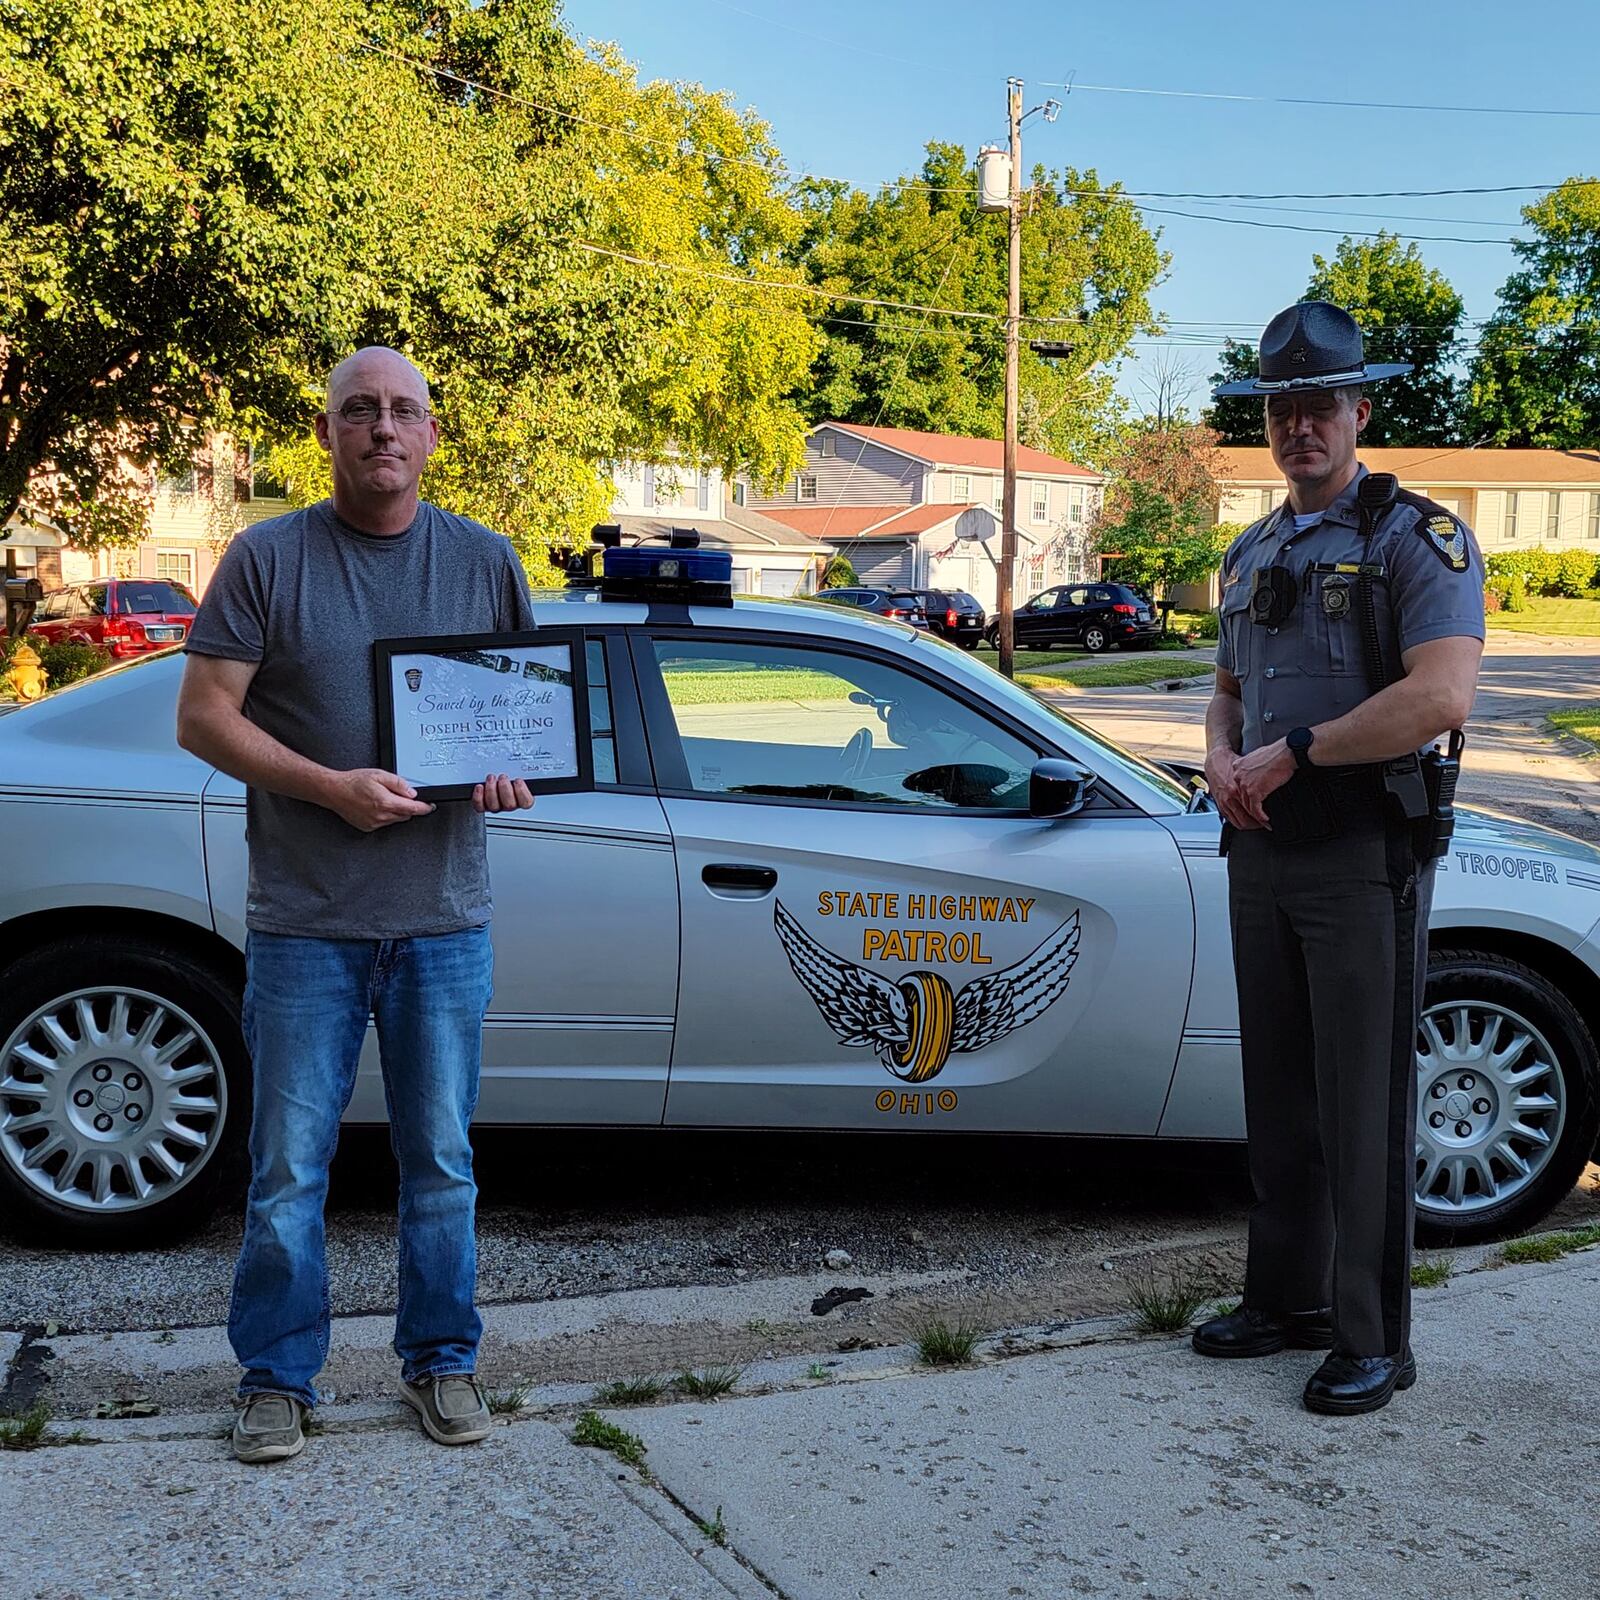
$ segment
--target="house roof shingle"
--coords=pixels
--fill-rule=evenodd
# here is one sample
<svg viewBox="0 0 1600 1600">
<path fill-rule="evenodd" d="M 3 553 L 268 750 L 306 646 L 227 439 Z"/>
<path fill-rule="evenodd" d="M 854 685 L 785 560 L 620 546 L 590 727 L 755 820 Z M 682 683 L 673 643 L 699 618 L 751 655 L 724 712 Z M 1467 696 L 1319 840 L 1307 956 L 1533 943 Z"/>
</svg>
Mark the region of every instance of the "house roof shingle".
<svg viewBox="0 0 1600 1600">
<path fill-rule="evenodd" d="M 978 468 L 999 471 L 1003 468 L 1003 441 L 830 421 L 818 425 L 877 443 L 935 465 Z M 1087 482 L 1101 482 L 1103 475 L 1041 451 L 1020 445 L 1018 449 L 1018 471 L 1027 474 L 1069 477 Z"/>
<path fill-rule="evenodd" d="M 625 538 L 632 540 L 666 536 L 675 527 L 693 528 L 700 532 L 703 543 L 708 546 L 747 550 L 770 549 L 804 553 L 818 548 L 818 538 L 793 529 L 764 515 L 746 511 L 740 508 L 737 515 L 722 519 L 687 512 L 661 517 L 621 514 L 611 519 L 623 529 Z"/>
<path fill-rule="evenodd" d="M 1442 449 L 1438 447 L 1392 448 L 1361 449 L 1358 456 L 1370 471 L 1395 473 L 1405 485 L 1516 486 L 1522 484 L 1573 484 L 1600 487 L 1600 452 L 1539 449 Z M 1223 483 L 1281 485 L 1284 479 L 1266 447 L 1220 447 L 1217 479 Z"/>
<path fill-rule="evenodd" d="M 779 521 L 797 532 L 816 538 L 836 539 L 857 536 L 878 524 L 890 520 L 908 509 L 904 504 L 878 505 L 819 505 L 768 507 L 761 514 L 764 518 Z"/>
</svg>

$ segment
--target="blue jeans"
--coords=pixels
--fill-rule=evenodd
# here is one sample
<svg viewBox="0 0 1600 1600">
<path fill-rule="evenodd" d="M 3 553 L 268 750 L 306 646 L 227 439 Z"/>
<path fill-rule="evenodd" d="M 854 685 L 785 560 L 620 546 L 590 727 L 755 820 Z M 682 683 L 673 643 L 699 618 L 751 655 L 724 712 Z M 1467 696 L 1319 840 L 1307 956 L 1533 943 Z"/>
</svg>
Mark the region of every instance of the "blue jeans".
<svg viewBox="0 0 1600 1600">
<path fill-rule="evenodd" d="M 316 1404 L 315 1380 L 330 1347 L 330 1307 L 323 1209 L 339 1124 L 350 1097 L 370 1016 L 376 1021 L 394 1152 L 399 1166 L 399 1294 L 394 1345 L 406 1380 L 472 1372 L 482 1326 L 474 1306 L 476 1188 L 467 1128 L 478 1096 L 482 1026 L 492 987 L 492 947 L 486 926 L 446 935 L 373 941 L 249 934 L 243 1025 L 254 1068 L 254 1112 L 250 1141 L 253 1175 L 229 1318 L 229 1339 L 244 1372 L 238 1393 L 280 1392 Z"/>
</svg>

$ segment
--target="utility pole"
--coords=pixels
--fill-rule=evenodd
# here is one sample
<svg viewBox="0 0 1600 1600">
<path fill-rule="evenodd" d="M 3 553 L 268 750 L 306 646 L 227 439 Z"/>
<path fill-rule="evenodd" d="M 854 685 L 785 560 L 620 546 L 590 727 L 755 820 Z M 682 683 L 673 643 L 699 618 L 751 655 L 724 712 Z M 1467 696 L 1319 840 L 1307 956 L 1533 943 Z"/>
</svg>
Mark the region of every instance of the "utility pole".
<svg viewBox="0 0 1600 1600">
<path fill-rule="evenodd" d="M 999 623 L 998 627 L 999 671 L 1010 679 L 1014 673 L 1013 600 L 1017 518 L 1017 457 L 1019 422 L 1019 345 L 1020 339 L 1021 165 L 1022 79 L 1010 77 L 1007 90 L 1010 158 L 1007 305 L 1005 342 L 1003 480 L 1001 557 L 998 578 Z"/>
</svg>

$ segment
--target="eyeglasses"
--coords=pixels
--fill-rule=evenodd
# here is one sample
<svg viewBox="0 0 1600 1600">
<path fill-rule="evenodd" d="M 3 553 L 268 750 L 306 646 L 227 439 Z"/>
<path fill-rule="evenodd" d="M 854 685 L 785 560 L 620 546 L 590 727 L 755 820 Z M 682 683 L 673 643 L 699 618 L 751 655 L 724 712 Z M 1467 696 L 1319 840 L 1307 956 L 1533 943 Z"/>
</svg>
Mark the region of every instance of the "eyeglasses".
<svg viewBox="0 0 1600 1600">
<path fill-rule="evenodd" d="M 386 407 L 365 399 L 353 399 L 336 408 L 336 414 L 349 425 L 366 425 L 376 421 L 385 410 L 396 424 L 415 425 L 432 414 L 430 408 L 413 400 L 402 399 Z"/>
</svg>

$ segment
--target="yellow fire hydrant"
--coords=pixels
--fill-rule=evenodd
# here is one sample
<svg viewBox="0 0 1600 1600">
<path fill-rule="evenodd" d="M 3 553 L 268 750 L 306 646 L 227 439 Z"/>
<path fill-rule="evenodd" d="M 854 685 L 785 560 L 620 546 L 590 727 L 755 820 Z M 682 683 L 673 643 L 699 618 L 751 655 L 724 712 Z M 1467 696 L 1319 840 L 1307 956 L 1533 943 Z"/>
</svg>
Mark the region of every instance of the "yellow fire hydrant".
<svg viewBox="0 0 1600 1600">
<path fill-rule="evenodd" d="M 41 697 L 48 685 L 48 677 L 40 657 L 24 639 L 15 652 L 3 680 L 6 686 L 17 699 L 30 702 Z"/>
</svg>

